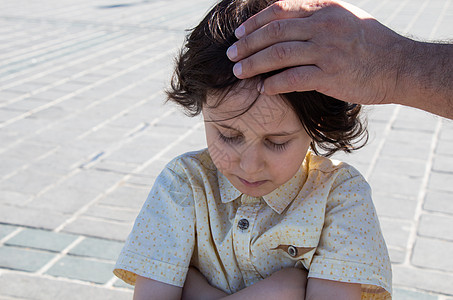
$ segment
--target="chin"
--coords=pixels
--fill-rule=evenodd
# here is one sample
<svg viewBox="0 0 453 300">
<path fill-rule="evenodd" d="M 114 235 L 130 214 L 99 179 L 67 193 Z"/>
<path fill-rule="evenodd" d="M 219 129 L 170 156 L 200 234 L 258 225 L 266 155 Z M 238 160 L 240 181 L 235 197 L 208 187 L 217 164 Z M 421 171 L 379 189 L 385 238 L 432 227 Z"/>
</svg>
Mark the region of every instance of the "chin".
<svg viewBox="0 0 453 300">
<path fill-rule="evenodd" d="M 261 197 L 266 195 L 272 192 L 275 189 L 270 190 L 266 189 L 264 189 L 243 188 L 238 190 L 242 192 L 242 193 L 248 195 L 252 197 Z"/>
</svg>

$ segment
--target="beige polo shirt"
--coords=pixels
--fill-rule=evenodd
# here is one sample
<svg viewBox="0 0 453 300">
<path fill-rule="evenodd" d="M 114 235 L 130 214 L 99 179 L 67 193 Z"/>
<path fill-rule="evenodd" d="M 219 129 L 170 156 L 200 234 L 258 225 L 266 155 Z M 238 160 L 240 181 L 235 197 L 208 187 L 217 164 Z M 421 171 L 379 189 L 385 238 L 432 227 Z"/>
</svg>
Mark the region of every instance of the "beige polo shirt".
<svg viewBox="0 0 453 300">
<path fill-rule="evenodd" d="M 206 150 L 183 154 L 169 163 L 156 180 L 119 257 L 114 272 L 118 277 L 133 285 L 137 275 L 178 286 L 183 286 L 189 265 L 196 266 L 212 285 L 228 293 L 234 293 L 260 280 L 285 267 L 305 267 L 309 272 L 309 277 L 362 284 L 362 299 L 391 299 L 391 266 L 371 197 L 370 187 L 357 170 L 346 164 L 308 153 L 299 171 L 286 183 L 266 196 L 256 198 L 242 194 L 217 170 Z"/>
</svg>

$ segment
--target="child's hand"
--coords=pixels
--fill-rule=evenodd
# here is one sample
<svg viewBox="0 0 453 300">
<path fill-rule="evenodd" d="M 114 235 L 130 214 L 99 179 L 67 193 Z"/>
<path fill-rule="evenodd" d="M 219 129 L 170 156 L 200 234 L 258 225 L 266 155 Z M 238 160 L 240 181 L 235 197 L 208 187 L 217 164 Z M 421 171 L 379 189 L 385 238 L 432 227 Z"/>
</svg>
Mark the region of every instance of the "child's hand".
<svg viewBox="0 0 453 300">
<path fill-rule="evenodd" d="M 204 276 L 194 267 L 190 267 L 187 275 L 185 283 L 183 288 L 182 297 L 183 300 L 189 300 L 194 299 L 199 300 L 218 299 L 228 295 L 226 293 L 210 285 Z"/>
</svg>

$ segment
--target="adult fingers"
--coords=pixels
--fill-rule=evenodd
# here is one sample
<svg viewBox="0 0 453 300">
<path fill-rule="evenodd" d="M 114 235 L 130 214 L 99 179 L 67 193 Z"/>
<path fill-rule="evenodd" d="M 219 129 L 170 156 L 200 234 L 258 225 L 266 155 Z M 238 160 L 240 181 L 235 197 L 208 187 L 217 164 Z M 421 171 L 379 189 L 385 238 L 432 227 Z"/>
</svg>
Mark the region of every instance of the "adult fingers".
<svg viewBox="0 0 453 300">
<path fill-rule="evenodd" d="M 244 59 L 234 65 L 233 69 L 234 75 L 240 79 L 250 78 L 258 74 L 300 65 L 314 65 L 318 60 L 319 51 L 316 49 L 316 45 L 310 42 L 296 41 L 289 42 L 284 42 L 275 44 Z"/>
<path fill-rule="evenodd" d="M 323 74 L 321 70 L 316 66 L 312 65 L 307 65 L 305 66 L 301 66 L 288 69 L 268 78 L 258 86 L 258 90 L 263 94 L 270 95 L 274 95 L 283 93 L 287 93 L 297 91 L 308 91 L 317 89 L 317 85 L 316 83 L 323 79 Z"/>
<path fill-rule="evenodd" d="M 272 21 L 234 43 L 227 51 L 227 56 L 233 61 L 238 61 L 250 55 L 266 48 L 274 44 L 287 41 L 305 41 L 310 39 L 313 33 L 312 26 L 308 19 L 298 18 L 291 19 L 279 20 Z"/>
<path fill-rule="evenodd" d="M 283 0 L 275 3 L 271 5 L 255 15 L 251 17 L 243 23 L 236 29 L 235 33 L 237 38 L 239 39 L 250 33 L 275 20 L 284 19 L 306 17 L 312 14 L 312 10 L 304 9 L 303 10 L 302 1 L 287 1 Z"/>
</svg>

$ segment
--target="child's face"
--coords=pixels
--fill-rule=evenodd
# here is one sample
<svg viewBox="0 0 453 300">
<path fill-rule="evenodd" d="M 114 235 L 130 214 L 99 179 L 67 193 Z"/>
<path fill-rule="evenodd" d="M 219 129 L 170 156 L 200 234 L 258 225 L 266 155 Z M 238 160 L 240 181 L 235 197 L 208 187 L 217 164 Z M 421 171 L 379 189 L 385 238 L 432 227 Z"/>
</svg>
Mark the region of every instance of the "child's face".
<svg viewBox="0 0 453 300">
<path fill-rule="evenodd" d="M 240 115 L 259 95 L 254 88 L 246 88 L 240 86 L 229 93 L 221 104 L 214 108 L 209 108 L 217 102 L 216 96 L 208 94 L 207 105 L 203 109 L 208 149 L 214 163 L 219 170 L 240 192 L 251 196 L 258 197 L 268 194 L 289 180 L 299 169 L 304 159 L 311 140 L 305 131 L 298 117 L 280 96 L 270 96 L 260 95 L 255 104 L 245 113 Z"/>
</svg>

